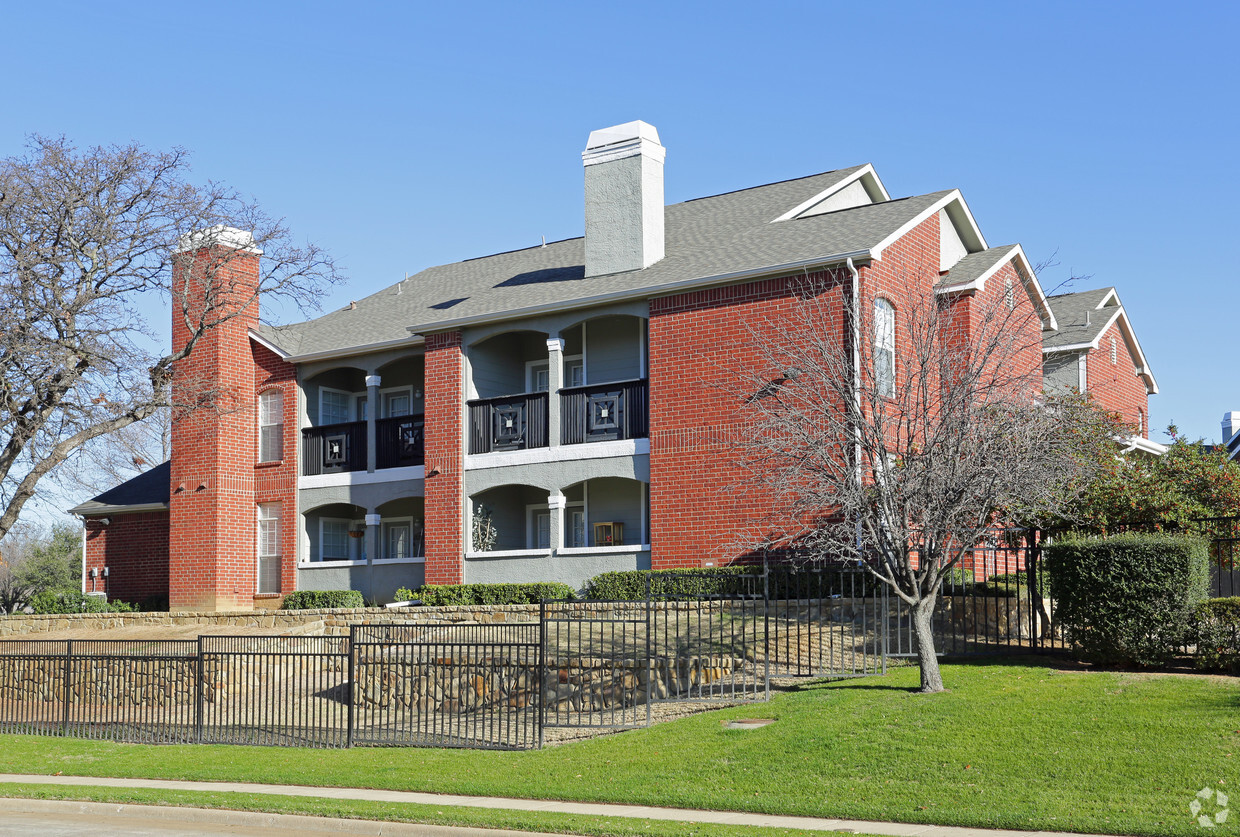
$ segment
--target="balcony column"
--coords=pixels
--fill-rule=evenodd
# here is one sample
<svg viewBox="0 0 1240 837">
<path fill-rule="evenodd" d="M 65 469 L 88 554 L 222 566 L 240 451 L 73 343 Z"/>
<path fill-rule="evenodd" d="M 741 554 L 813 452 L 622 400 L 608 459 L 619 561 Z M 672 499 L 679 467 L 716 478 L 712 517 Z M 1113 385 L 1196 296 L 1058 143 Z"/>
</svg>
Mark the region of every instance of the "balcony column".
<svg viewBox="0 0 1240 837">
<path fill-rule="evenodd" d="M 372 509 L 368 509 L 365 519 L 366 530 L 364 538 L 367 564 L 366 568 L 367 588 L 364 592 L 364 596 L 367 600 L 374 598 L 373 566 L 380 547 L 380 532 L 381 516 Z M 369 412 L 373 415 L 373 409 Z"/>
<path fill-rule="evenodd" d="M 548 502 L 550 522 L 549 545 L 553 555 L 563 550 L 565 542 L 564 535 L 564 516 L 567 500 L 563 493 L 557 491 L 549 495 Z"/>
<path fill-rule="evenodd" d="M 375 473 L 377 466 L 377 417 L 379 405 L 379 388 L 381 384 L 381 376 L 374 374 L 368 374 L 365 379 L 367 390 L 367 426 L 366 430 L 367 446 L 367 473 Z"/>
<path fill-rule="evenodd" d="M 549 368 L 548 381 L 548 445 L 553 448 L 560 446 L 562 441 L 561 418 L 561 401 L 559 393 L 564 381 L 564 362 L 563 358 L 564 340 L 558 336 L 547 339 Z"/>
</svg>

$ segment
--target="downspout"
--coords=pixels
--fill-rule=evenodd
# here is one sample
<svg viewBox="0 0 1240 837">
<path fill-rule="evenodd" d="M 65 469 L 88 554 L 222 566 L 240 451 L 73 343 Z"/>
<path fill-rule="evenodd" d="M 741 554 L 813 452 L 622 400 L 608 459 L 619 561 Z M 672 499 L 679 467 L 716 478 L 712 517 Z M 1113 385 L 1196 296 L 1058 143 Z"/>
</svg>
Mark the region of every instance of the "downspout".
<svg viewBox="0 0 1240 837">
<path fill-rule="evenodd" d="M 81 551 L 82 558 L 81 559 L 81 591 L 84 596 L 86 593 L 86 576 L 87 554 L 87 540 L 86 521 L 84 517 L 80 517 L 74 515 L 82 524 L 82 531 L 81 540 L 82 544 Z"/>
<path fill-rule="evenodd" d="M 860 345 L 861 335 L 859 273 L 850 256 L 846 261 L 846 266 L 851 276 L 850 288 L 852 315 L 852 379 L 851 394 L 853 399 L 854 415 L 860 417 L 862 402 L 860 390 L 861 371 L 861 360 Z M 862 447 L 858 431 L 853 429 L 854 477 L 859 490 L 862 484 L 863 470 L 861 458 Z M 858 514 L 855 524 L 855 545 L 860 559 L 862 540 L 862 525 L 861 518 Z"/>
</svg>

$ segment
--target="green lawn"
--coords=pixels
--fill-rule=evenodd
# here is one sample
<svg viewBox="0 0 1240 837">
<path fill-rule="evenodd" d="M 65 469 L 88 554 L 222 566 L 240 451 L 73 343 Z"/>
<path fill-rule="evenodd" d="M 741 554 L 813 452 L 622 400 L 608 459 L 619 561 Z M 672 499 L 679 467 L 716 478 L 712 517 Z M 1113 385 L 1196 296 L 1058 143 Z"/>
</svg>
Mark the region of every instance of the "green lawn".
<svg viewBox="0 0 1240 837">
<path fill-rule="evenodd" d="M 1054 663 L 1025 659 L 945 665 L 946 694 L 916 695 L 917 670 L 895 670 L 886 677 L 810 684 L 761 704 L 706 713 L 664 725 L 540 751 L 516 752 L 360 748 L 343 752 L 211 746 L 154 747 L 38 737 L 0 736 L 0 771 L 355 786 L 506 796 L 601 801 L 959 825 L 1160 835 L 1200 833 L 1187 808 L 1196 791 L 1207 785 L 1230 791 L 1240 778 L 1234 754 L 1240 747 L 1240 693 L 1235 679 L 1132 674 L 1055 671 Z M 721 718 L 772 716 L 778 723 L 750 732 L 722 729 Z"/>
</svg>

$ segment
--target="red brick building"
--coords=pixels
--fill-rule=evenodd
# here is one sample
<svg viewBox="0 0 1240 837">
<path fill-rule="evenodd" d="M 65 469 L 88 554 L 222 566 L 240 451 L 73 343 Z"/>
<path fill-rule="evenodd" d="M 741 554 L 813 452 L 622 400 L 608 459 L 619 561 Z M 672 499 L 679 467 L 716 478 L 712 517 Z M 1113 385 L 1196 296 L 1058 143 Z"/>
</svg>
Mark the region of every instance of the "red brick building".
<svg viewBox="0 0 1240 837">
<path fill-rule="evenodd" d="M 132 599 L 166 590 L 173 610 L 249 608 L 298 589 L 356 589 L 379 601 L 422 583 L 560 580 L 576 585 L 606 570 L 726 563 L 738 555 L 738 536 L 771 502 L 746 484 L 730 442 L 744 432 L 734 396 L 718 384 L 722 370 L 762 366 L 761 343 L 782 337 L 773 327 L 809 282 L 820 288 L 829 328 L 848 334 L 850 310 L 889 310 L 892 365 L 899 372 L 904 335 L 900 313 L 915 295 L 939 293 L 953 305 L 966 340 L 982 304 L 1002 300 L 1025 316 L 1028 369 L 1038 371 L 1041 336 L 1061 334 L 1061 326 L 1019 245 L 989 246 L 958 190 L 893 199 L 870 164 L 666 206 L 663 201 L 664 150 L 653 127 L 639 121 L 592 133 L 584 153 L 585 237 L 434 267 L 316 320 L 275 328 L 258 323 L 258 310 L 246 311 L 193 352 L 177 373 L 230 392 L 239 409 L 191 414 L 174 425 L 171 462 L 74 510 L 87 518 L 86 567 L 108 573 L 110 597 Z M 1126 382 L 1117 368 L 1106 405 L 1144 417 L 1143 358 Z M 230 231 L 211 246 L 246 247 L 245 233 Z M 232 261 L 242 273 L 262 255 Z"/>
</svg>

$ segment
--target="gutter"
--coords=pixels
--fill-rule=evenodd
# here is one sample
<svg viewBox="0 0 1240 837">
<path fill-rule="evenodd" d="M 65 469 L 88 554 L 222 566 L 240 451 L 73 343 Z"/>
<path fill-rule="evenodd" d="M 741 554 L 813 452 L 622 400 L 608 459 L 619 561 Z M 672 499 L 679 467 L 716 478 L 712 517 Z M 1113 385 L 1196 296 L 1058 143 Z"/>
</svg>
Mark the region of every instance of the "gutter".
<svg viewBox="0 0 1240 837">
<path fill-rule="evenodd" d="M 83 504 L 68 510 L 68 513 L 86 517 L 108 516 L 114 514 L 121 514 L 157 511 L 169 511 L 169 502 L 152 503 L 112 506 Z"/>
<path fill-rule="evenodd" d="M 852 364 L 853 370 L 852 395 L 856 414 L 859 418 L 862 405 L 860 389 L 861 367 L 860 341 L 861 337 L 860 308 L 859 272 L 856 268 L 851 257 L 846 259 L 845 265 L 851 276 L 852 338 Z M 862 484 L 863 468 L 861 459 L 862 447 L 858 435 L 854 430 L 854 469 L 858 487 Z M 856 546 L 860 555 L 862 540 L 862 523 L 859 515 L 856 521 Z"/>
</svg>

